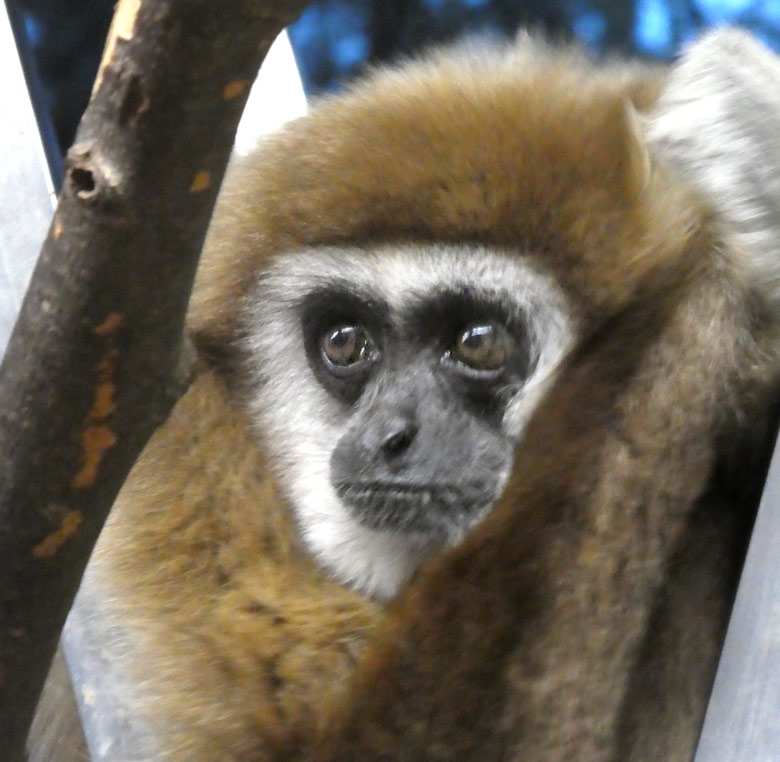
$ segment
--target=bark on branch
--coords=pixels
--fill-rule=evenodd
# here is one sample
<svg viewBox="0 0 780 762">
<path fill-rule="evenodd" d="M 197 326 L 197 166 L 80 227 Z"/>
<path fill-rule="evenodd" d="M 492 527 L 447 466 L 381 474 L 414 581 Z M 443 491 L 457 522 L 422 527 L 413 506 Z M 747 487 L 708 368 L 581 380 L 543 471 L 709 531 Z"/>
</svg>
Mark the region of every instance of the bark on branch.
<svg viewBox="0 0 780 762">
<path fill-rule="evenodd" d="M 185 384 L 184 317 L 197 260 L 248 88 L 272 40 L 307 4 L 301 0 L 122 0 L 117 8 L 93 95 L 67 159 L 65 180 L 58 207 L 0 371 L 0 744 L 5 762 L 22 761 L 26 735 L 48 666 L 92 547 L 125 476 L 153 429 L 163 420 Z"/>
</svg>

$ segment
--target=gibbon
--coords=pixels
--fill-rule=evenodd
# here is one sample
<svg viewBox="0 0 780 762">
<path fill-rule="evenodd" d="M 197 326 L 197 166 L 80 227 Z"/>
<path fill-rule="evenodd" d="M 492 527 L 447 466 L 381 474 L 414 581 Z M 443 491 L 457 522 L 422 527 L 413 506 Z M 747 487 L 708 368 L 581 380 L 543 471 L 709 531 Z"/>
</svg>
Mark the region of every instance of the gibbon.
<svg viewBox="0 0 780 762">
<path fill-rule="evenodd" d="M 77 605 L 82 621 L 104 635 L 103 653 L 132 719 L 133 748 L 111 760 L 284 762 L 435 762 L 688 762 L 694 749 L 762 479 L 777 401 L 780 260 L 775 251 L 780 163 L 774 131 L 778 112 L 763 85 L 778 67 L 774 57 L 738 31 L 721 31 L 699 41 L 671 70 L 616 62 L 594 63 L 576 49 L 551 47 L 527 35 L 504 47 L 462 46 L 371 75 L 345 94 L 328 98 L 232 166 L 221 195 L 195 289 L 188 326 L 199 353 L 199 376 L 146 449 L 119 497 L 86 575 Z"/>
</svg>

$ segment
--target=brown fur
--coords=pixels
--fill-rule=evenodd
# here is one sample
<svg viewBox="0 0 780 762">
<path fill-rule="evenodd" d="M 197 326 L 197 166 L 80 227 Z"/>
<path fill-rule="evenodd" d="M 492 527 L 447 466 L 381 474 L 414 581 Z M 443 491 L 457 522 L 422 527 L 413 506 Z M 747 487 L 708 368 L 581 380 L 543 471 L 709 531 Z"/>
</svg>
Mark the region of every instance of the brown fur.
<svg viewBox="0 0 780 762">
<path fill-rule="evenodd" d="M 575 52 L 557 53 L 525 40 L 515 51 L 480 61 L 467 52 L 433 59 L 402 73 L 386 72 L 345 96 L 327 100 L 253 157 L 233 168 L 204 256 L 190 323 L 209 366 L 147 448 L 113 512 L 87 580 L 107 602 L 107 616 L 124 632 L 120 668 L 137 683 L 136 710 L 146 716 L 163 760 L 459 760 L 684 762 L 690 757 L 722 633 L 740 550 L 749 489 L 722 490 L 716 481 L 751 425 L 761 431 L 774 364 L 764 352 L 772 335 L 762 335 L 727 242 L 704 206 L 670 168 L 651 162 L 627 103 L 645 112 L 664 85 L 658 73 L 616 66 L 596 70 Z M 582 340 L 532 420 L 503 501 L 463 545 L 430 562 L 387 614 L 325 578 L 297 546 L 293 527 L 240 411 L 240 357 L 234 352 L 246 291 L 269 256 L 302 244 L 404 240 L 478 241 L 529 254 L 563 286 L 574 308 Z M 354 662 L 367 639 L 371 642 L 357 669 Z"/>
<path fill-rule="evenodd" d="M 212 372 L 200 376 L 147 447 L 121 495 L 100 542 L 86 581 L 110 609 L 105 618 L 121 629 L 120 639 L 142 638 L 138 661 L 118 666 L 119 671 L 130 670 L 139 686 L 135 700 L 158 741 L 161 759 L 233 759 L 264 748 L 264 739 L 255 729 L 272 736 L 286 727 L 292 717 L 309 712 L 321 694 L 348 674 L 377 617 L 374 605 L 325 578 L 296 547 L 287 511 L 279 499 L 263 459 L 250 438 L 242 415 L 225 396 L 224 386 Z"/>
<path fill-rule="evenodd" d="M 626 103 L 646 108 L 660 91 L 660 76 L 626 69 L 606 69 L 596 75 L 583 56 L 557 53 L 526 43 L 510 55 L 475 61 L 456 55 L 418 64 L 413 73 L 391 71 L 344 97 L 323 101 L 312 116 L 295 122 L 257 159 L 239 162 L 221 198 L 196 286 L 190 323 L 204 345 L 222 345 L 235 337 L 242 299 L 263 262 L 279 251 L 303 244 L 410 239 L 483 242 L 531 252 L 570 289 L 576 291 L 578 305 L 600 311 L 616 308 L 650 269 L 663 264 L 664 253 L 689 237 L 694 221 L 689 192 L 655 174 L 649 178 L 633 123 L 627 118 Z M 637 204 L 629 203 L 648 183 L 654 187 Z"/>
</svg>

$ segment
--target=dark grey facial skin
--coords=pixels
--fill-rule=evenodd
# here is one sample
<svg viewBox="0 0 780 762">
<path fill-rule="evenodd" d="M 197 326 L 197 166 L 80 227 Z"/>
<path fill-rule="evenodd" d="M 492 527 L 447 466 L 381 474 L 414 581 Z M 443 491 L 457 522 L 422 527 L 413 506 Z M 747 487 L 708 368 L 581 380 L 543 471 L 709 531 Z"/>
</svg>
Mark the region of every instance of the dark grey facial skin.
<svg viewBox="0 0 780 762">
<path fill-rule="evenodd" d="M 352 417 L 353 423 L 337 445 L 331 457 L 331 478 L 334 488 L 359 522 L 372 529 L 421 534 L 444 541 L 472 523 L 497 498 L 511 464 L 512 446 L 500 430 L 468 411 L 456 394 L 437 378 L 437 373 L 421 361 L 385 373 L 377 389 L 367 390 L 366 401 L 358 403 Z"/>
<path fill-rule="evenodd" d="M 377 300 L 329 292 L 313 296 L 303 317 L 308 357 L 318 379 L 342 404 L 348 427 L 330 457 L 331 481 L 336 492 L 360 524 L 368 528 L 419 536 L 443 542 L 455 540 L 499 498 L 511 466 L 513 445 L 500 426 L 506 404 L 533 366 L 524 327 L 509 319 L 496 304 L 483 303 L 467 293 L 447 293 L 430 300 L 408 316 L 390 316 L 386 307 Z M 476 369 L 460 362 L 450 349 L 466 326 L 491 323 L 504 330 L 509 350 L 500 368 Z M 333 336 L 333 326 L 360 326 L 354 335 L 367 344 L 364 353 L 355 352 L 345 366 L 334 365 L 322 346 L 323 336 Z"/>
</svg>

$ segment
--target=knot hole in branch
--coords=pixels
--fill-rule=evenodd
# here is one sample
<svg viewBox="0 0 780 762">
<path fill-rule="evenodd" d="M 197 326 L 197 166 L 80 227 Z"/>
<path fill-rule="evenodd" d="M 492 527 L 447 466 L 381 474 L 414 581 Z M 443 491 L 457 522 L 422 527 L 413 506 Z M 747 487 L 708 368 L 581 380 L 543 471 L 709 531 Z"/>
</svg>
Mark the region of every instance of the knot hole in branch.
<svg viewBox="0 0 780 762">
<path fill-rule="evenodd" d="M 68 176 L 69 183 L 72 191 L 77 198 L 86 201 L 92 200 L 97 195 L 97 188 L 94 173 L 91 168 L 80 166 L 75 166 L 70 169 Z"/>
</svg>

